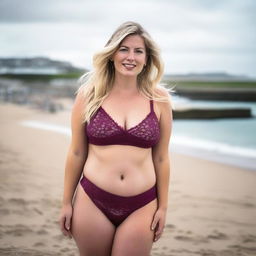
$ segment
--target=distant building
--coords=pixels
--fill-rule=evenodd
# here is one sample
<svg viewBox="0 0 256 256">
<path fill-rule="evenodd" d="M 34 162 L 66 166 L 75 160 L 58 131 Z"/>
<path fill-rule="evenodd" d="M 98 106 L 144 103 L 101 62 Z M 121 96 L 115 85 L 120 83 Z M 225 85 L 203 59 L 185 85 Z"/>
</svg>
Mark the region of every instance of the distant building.
<svg viewBox="0 0 256 256">
<path fill-rule="evenodd" d="M 32 58 L 0 58 L 0 75 L 3 74 L 52 74 L 50 75 L 77 72 L 84 72 L 85 70 L 72 66 L 72 64 L 68 62 L 64 61 L 51 60 L 51 59 L 44 57 L 36 57 Z"/>
</svg>

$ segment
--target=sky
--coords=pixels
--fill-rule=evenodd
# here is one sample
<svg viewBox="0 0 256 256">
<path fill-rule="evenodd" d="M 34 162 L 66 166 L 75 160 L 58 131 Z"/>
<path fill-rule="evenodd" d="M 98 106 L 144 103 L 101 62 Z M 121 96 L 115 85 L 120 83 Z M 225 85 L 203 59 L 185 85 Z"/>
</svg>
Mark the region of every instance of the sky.
<svg viewBox="0 0 256 256">
<path fill-rule="evenodd" d="M 246 75 L 256 79 L 256 20 L 255 16 L 256 10 L 256 0 L 250 0 L 131 0 L 127 1 L 111 0 L 0 0 L 0 57 L 26 57 L 43 56 L 55 59 L 68 61 L 77 66 L 88 69 L 92 69 L 92 58 L 94 53 L 102 48 L 116 28 L 122 23 L 129 20 L 138 22 L 145 28 L 160 47 L 165 65 L 165 74 L 178 74 L 212 72 L 225 72 L 235 75 Z"/>
</svg>

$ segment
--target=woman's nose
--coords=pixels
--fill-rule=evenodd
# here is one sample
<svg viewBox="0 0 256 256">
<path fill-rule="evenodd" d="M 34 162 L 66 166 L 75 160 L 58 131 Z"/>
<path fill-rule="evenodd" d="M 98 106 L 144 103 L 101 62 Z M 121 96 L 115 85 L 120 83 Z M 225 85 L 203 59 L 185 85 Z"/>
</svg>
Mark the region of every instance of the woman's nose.
<svg viewBox="0 0 256 256">
<path fill-rule="evenodd" d="M 128 54 L 127 59 L 130 60 L 134 60 L 134 55 L 133 51 L 129 51 Z"/>
</svg>

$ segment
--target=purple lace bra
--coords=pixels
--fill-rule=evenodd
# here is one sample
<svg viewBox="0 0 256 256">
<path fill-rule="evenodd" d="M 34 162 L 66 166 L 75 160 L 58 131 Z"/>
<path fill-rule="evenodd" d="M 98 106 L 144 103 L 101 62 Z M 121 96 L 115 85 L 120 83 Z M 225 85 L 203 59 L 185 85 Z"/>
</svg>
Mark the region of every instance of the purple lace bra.
<svg viewBox="0 0 256 256">
<path fill-rule="evenodd" d="M 138 124 L 131 128 L 127 130 L 122 127 L 116 123 L 108 113 L 100 106 L 96 112 L 92 117 L 90 121 L 86 126 L 86 130 L 88 142 L 92 144 L 99 145 L 128 145 L 135 146 L 143 148 L 149 148 L 154 146 L 159 141 L 160 135 L 160 129 L 158 120 L 156 115 L 153 109 L 153 102 L 154 101 L 150 100 L 150 113 Z"/>
</svg>

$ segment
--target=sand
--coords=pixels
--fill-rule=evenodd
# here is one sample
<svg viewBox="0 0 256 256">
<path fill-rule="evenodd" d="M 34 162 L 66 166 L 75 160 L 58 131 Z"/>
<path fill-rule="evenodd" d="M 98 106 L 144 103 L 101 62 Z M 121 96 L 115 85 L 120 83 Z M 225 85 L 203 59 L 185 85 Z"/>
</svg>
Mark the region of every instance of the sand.
<svg viewBox="0 0 256 256">
<path fill-rule="evenodd" d="M 67 108 L 63 111 L 52 114 L 26 106 L 20 106 L 8 103 L 0 103 L 0 172 L 1 176 L 0 189 L 0 255 L 79 255 L 74 240 L 64 237 L 59 230 L 58 220 L 62 196 L 65 158 L 70 140 L 69 136 L 51 131 L 37 129 L 21 125 L 21 121 L 34 120 L 59 125 L 70 126 L 70 108 L 73 101 L 63 98 L 62 102 Z M 183 256 L 201 255 L 205 256 L 256 255 L 256 172 L 246 170 L 193 157 L 177 154 L 171 151 L 171 178 L 167 221 L 164 234 L 160 240 L 154 244 L 151 256 L 162 255 Z"/>
</svg>

